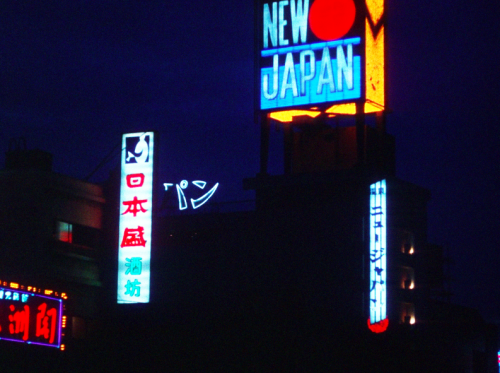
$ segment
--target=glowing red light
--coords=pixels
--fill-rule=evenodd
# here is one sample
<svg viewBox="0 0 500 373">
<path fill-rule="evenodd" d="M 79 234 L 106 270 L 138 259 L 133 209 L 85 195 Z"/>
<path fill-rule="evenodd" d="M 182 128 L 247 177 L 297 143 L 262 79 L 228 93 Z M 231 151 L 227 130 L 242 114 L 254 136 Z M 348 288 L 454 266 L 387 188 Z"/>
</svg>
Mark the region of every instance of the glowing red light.
<svg viewBox="0 0 500 373">
<path fill-rule="evenodd" d="M 345 35 L 351 28 L 355 20 L 356 10 L 353 0 L 316 0 L 312 5 L 309 12 L 309 24 L 312 31 L 319 39 L 327 41 L 339 39 Z"/>
<path fill-rule="evenodd" d="M 367 321 L 368 327 L 372 332 L 377 333 L 381 333 L 387 330 L 388 325 L 389 323 L 389 319 L 387 318 L 385 319 L 373 324 L 372 325 L 369 318 Z"/>
</svg>

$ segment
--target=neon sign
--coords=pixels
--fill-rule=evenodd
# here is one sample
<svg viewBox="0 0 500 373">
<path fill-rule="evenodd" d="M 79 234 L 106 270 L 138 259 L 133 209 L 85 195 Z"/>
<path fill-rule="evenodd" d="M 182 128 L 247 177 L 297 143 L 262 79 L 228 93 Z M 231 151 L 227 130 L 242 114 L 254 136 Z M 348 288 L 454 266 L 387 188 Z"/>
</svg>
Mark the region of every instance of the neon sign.
<svg viewBox="0 0 500 373">
<path fill-rule="evenodd" d="M 176 184 L 177 196 L 178 196 L 179 210 L 184 210 L 188 208 L 188 206 L 184 191 L 188 187 L 189 183 L 187 180 L 183 180 L 178 184 Z M 217 189 L 220 183 L 216 183 L 214 186 L 201 196 L 195 199 L 192 198 L 190 199 L 193 209 L 197 209 L 206 203 L 213 195 Z M 196 180 L 191 182 L 194 186 L 200 189 L 204 190 L 207 183 L 204 181 Z M 164 183 L 165 191 L 169 191 L 167 190 L 175 184 L 172 183 Z"/>
<path fill-rule="evenodd" d="M 118 274 L 117 303 L 148 303 L 150 292 L 150 269 L 152 225 L 153 173 L 154 147 L 154 132 L 143 132 L 139 133 L 123 134 L 122 139 L 120 204 L 119 227 L 118 258 Z"/>
<path fill-rule="evenodd" d="M 371 330 L 375 332 L 384 332 L 388 325 L 387 312 L 386 306 L 387 300 L 386 283 L 387 285 L 387 218 L 386 197 L 387 193 L 386 180 L 383 180 L 370 185 L 370 232 L 369 236 L 370 279 L 369 292 L 370 316 L 368 321 L 368 325 Z"/>
<path fill-rule="evenodd" d="M 4 287 L 0 287 L 0 339 L 3 340 L 54 347 L 63 349 L 61 342 L 64 316 L 63 315 L 63 299 L 57 298 L 28 291 Z"/>
<path fill-rule="evenodd" d="M 314 0 L 311 5 L 309 0 L 287 0 L 271 2 L 262 1 L 260 11 L 261 40 L 260 51 L 260 110 L 269 110 L 332 102 L 353 101 L 362 97 L 361 62 L 362 58 L 362 39 L 364 31 L 364 3 L 357 0 Z"/>
</svg>

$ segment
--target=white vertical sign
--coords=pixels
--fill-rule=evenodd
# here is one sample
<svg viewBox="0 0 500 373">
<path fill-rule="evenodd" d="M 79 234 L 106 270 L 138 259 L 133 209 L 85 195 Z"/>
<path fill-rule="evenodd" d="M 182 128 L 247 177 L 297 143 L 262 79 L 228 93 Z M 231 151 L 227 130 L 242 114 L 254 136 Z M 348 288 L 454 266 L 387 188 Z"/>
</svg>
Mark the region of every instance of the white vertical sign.
<svg viewBox="0 0 500 373">
<path fill-rule="evenodd" d="M 152 223 L 153 171 L 154 147 L 154 132 L 141 132 L 122 135 L 121 162 L 121 182 L 120 191 L 118 257 L 118 270 L 117 303 L 148 303 L 150 292 L 150 270 Z"/>
<path fill-rule="evenodd" d="M 386 197 L 387 190 L 386 187 L 386 179 L 370 185 L 370 286 L 369 292 L 370 300 L 370 323 L 374 324 L 386 319 L 386 304 L 387 262 L 386 258 L 387 250 L 387 220 Z"/>
</svg>

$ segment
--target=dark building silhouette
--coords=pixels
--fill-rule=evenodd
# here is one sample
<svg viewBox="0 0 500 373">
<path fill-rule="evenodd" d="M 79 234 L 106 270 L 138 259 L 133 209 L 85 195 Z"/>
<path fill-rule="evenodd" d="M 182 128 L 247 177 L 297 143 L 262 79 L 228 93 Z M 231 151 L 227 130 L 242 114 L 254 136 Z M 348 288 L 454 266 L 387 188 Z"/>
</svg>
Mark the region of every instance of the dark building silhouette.
<svg viewBox="0 0 500 373">
<path fill-rule="evenodd" d="M 49 153 L 13 148 L 7 154 L 6 168 L 0 174 L 3 201 L 1 267 L 3 277 L 23 283 L 29 281 L 68 292 L 68 324 L 65 352 L 0 341 L 6 348 L 5 361 L 26 371 L 37 371 L 38 361 L 16 363 L 29 349 L 51 371 L 231 371 L 270 372 L 280 371 L 399 372 L 441 372 L 446 371 L 493 372 L 496 367 L 496 329 L 483 320 L 477 311 L 450 304 L 445 284 L 443 247 L 427 242 L 427 208 L 430 191 L 395 177 L 394 139 L 380 127 L 339 127 L 330 120 L 314 121 L 310 127 L 305 122 L 285 130 L 284 174 L 271 176 L 264 171 L 244 181 L 244 188 L 256 190 L 255 210 L 223 212 L 223 206 L 206 206 L 195 214 L 176 211 L 170 195 L 158 196 L 156 205 L 166 207 L 155 215 L 152 241 L 151 300 L 149 304 L 116 304 L 119 180 L 116 172 L 103 187 L 53 173 Z M 387 185 L 387 232 L 387 308 L 389 323 L 387 330 L 377 334 L 368 329 L 369 305 L 369 207 L 370 184 L 385 178 Z"/>
</svg>

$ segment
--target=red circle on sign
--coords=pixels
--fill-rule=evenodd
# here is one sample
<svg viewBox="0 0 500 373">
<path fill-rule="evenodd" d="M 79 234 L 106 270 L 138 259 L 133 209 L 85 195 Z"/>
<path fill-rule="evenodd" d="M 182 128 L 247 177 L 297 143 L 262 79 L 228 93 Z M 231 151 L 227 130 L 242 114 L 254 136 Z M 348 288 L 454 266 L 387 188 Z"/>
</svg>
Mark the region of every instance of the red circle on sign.
<svg viewBox="0 0 500 373">
<path fill-rule="evenodd" d="M 309 12 L 309 24 L 312 31 L 319 39 L 327 41 L 341 38 L 350 30 L 355 20 L 356 10 L 353 0 L 316 0 L 312 5 Z"/>
</svg>

